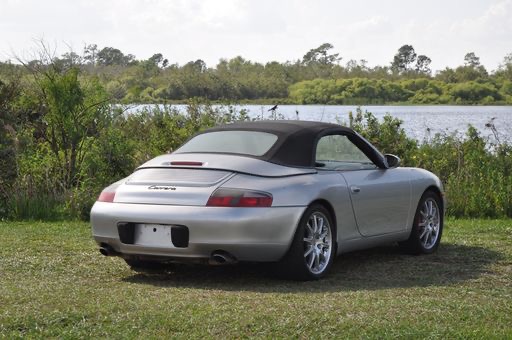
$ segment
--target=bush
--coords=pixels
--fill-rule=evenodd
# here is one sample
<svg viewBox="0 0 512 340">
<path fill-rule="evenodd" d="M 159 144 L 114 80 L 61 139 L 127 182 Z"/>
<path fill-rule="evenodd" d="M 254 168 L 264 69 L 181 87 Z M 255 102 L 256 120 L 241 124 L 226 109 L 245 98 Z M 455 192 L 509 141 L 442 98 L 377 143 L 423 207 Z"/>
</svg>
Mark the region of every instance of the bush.
<svg viewBox="0 0 512 340">
<path fill-rule="evenodd" d="M 417 142 L 406 135 L 405 130 L 401 127 L 402 121 L 389 115 L 385 116 L 382 122 L 379 122 L 377 118 L 370 112 L 366 111 L 363 113 L 359 107 L 354 115 L 351 111 L 349 114 L 349 126 L 359 133 L 382 152 L 398 155 L 402 160 L 402 164 L 410 164 L 417 149 Z"/>
<path fill-rule="evenodd" d="M 122 107 L 111 107 L 109 112 L 95 122 L 95 135 L 84 135 L 82 143 L 84 153 L 76 179 L 70 187 L 66 181 L 67 175 L 49 143 L 41 139 L 37 129 L 27 126 L 17 133 L 18 147 L 16 157 L 18 174 L 4 209 L 8 210 L 8 217 L 15 219 L 44 219 L 51 220 L 68 218 L 88 219 L 90 209 L 100 192 L 105 186 L 129 175 L 136 167 L 155 156 L 173 151 L 198 131 L 217 124 L 249 119 L 246 112 L 237 112 L 234 106 L 215 107 L 201 101 L 191 100 L 183 113 L 174 107 L 162 105 L 127 114 Z M 499 142 L 499 136 L 494 140 L 485 139 L 471 126 L 463 138 L 453 134 L 439 134 L 420 143 L 406 135 L 401 120 L 388 115 L 379 121 L 372 113 L 359 110 L 349 115 L 349 124 L 383 152 L 395 154 L 401 157 L 403 166 L 422 167 L 438 175 L 444 184 L 449 203 L 447 213 L 453 216 L 488 217 L 512 217 L 512 145 Z"/>
<path fill-rule="evenodd" d="M 506 143 L 499 142 L 499 135 L 495 142 L 482 137 L 474 127 L 469 126 L 465 138 L 459 137 L 455 134 L 437 134 L 430 140 L 426 140 L 420 144 L 405 135 L 405 131 L 401 127 L 401 121 L 388 115 L 380 123 L 374 115 L 368 112 L 363 113 L 358 108 L 355 117 L 350 113 L 350 123 L 352 127 L 385 153 L 393 153 L 402 158 L 402 165 L 424 168 L 436 174 L 444 184 L 448 201 L 447 214 L 458 217 L 489 217 L 493 218 L 512 217 L 512 146 Z M 496 133 L 491 122 L 488 126 Z"/>
<path fill-rule="evenodd" d="M 473 81 L 462 83 L 454 85 L 450 92 L 451 95 L 457 100 L 462 103 L 477 103 L 481 101 L 485 98 L 490 97 L 492 101 L 501 99 L 501 96 L 496 88 L 491 84 L 481 84 L 477 82 Z"/>
</svg>

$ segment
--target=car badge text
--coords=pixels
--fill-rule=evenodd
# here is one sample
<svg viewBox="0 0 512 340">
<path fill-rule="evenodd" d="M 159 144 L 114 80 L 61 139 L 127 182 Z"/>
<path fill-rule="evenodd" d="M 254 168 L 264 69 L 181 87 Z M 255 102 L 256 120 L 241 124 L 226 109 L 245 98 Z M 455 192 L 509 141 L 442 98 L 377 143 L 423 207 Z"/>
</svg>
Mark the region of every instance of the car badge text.
<svg viewBox="0 0 512 340">
<path fill-rule="evenodd" d="M 148 189 L 153 190 L 166 190 L 175 191 L 176 189 L 176 187 L 170 186 L 163 186 L 151 185 L 153 186 L 149 186 Z"/>
</svg>

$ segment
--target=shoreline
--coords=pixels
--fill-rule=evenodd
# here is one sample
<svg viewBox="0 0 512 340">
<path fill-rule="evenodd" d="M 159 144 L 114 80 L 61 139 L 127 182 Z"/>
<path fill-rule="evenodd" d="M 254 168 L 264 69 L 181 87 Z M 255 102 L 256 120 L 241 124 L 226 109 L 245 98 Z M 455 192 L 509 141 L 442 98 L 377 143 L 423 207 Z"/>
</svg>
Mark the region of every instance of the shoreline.
<svg viewBox="0 0 512 340">
<path fill-rule="evenodd" d="M 236 106 L 252 105 L 257 106 L 271 106 L 275 105 L 284 106 L 313 106 L 330 107 L 343 106 L 366 107 L 383 107 L 387 106 L 392 107 L 468 107 L 512 107 L 512 104 L 501 103 L 483 104 L 465 104 L 461 103 L 431 104 L 424 104 L 406 103 L 402 102 L 377 104 L 373 103 L 369 104 L 362 103 L 350 104 L 334 104 L 330 103 L 326 104 L 320 103 L 308 104 L 287 102 L 283 102 L 279 100 L 262 102 L 258 101 L 214 101 L 202 100 L 194 101 L 191 99 L 188 100 L 170 101 L 154 101 L 150 102 L 128 103 L 117 102 L 112 104 L 115 105 L 136 106 L 147 105 L 189 105 L 193 104 L 202 105 L 213 105 Z"/>
</svg>

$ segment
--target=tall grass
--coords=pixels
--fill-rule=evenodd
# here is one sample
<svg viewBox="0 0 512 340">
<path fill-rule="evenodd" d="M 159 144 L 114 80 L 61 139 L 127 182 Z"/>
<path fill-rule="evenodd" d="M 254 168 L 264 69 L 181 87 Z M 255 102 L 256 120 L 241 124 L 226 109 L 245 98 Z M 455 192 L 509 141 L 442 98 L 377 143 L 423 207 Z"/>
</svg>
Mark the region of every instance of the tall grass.
<svg viewBox="0 0 512 340">
<path fill-rule="evenodd" d="M 75 217 L 66 209 L 67 193 L 63 186 L 59 183 L 58 179 L 43 172 L 40 177 L 36 174 L 27 174 L 19 177 L 12 189 L 7 196 L 8 211 L 10 219 L 21 220 L 61 220 Z"/>
<path fill-rule="evenodd" d="M 150 158 L 174 150 L 197 131 L 217 124 L 249 119 L 245 112 L 238 112 L 231 106 L 219 108 L 192 102 L 184 115 L 171 107 L 158 108 L 125 115 L 117 115 L 100 132 L 97 138 L 88 140 L 88 149 L 76 186 L 69 188 L 63 187 L 61 179 L 62 173 L 47 150 L 47 146 L 33 143 L 17 154 L 19 174 L 8 200 L 8 214 L 0 217 L 20 220 L 29 219 L 52 220 L 68 218 L 88 220 L 90 207 L 103 187 L 128 175 L 139 165 Z M 471 126 L 463 137 L 453 134 L 439 134 L 422 142 L 409 138 L 401 126 L 401 121 L 388 115 L 381 122 L 369 112 L 358 110 L 350 116 L 349 125 L 384 152 L 396 154 L 402 158 L 402 165 L 425 168 L 438 175 L 444 183 L 448 200 L 447 214 L 458 217 L 490 217 L 495 218 L 512 217 L 512 145 L 500 141 L 498 135 L 492 140 L 483 137 Z"/>
<path fill-rule="evenodd" d="M 27 195 L 25 192 L 14 192 L 10 201 L 11 211 L 10 218 L 17 220 L 43 220 L 47 221 L 58 220 L 62 220 L 70 217 L 66 210 L 66 202 L 64 198 L 46 194 Z"/>
</svg>

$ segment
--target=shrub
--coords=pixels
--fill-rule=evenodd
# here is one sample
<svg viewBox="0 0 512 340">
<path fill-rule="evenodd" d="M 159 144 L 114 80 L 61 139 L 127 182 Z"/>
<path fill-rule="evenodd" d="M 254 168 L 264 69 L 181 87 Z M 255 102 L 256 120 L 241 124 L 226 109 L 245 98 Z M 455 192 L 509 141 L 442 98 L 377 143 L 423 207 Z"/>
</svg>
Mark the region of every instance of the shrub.
<svg viewBox="0 0 512 340">
<path fill-rule="evenodd" d="M 448 201 L 447 214 L 458 217 L 490 217 L 495 218 L 512 217 L 512 146 L 506 143 L 500 142 L 493 124 L 488 124 L 497 138 L 493 141 L 483 137 L 474 127 L 469 126 L 465 137 L 460 137 L 455 134 L 436 134 L 431 140 L 425 140 L 419 144 L 414 140 L 406 136 L 405 132 L 401 125 L 402 121 L 386 115 L 381 123 L 371 112 L 362 112 L 359 108 L 354 115 L 350 113 L 350 125 L 373 144 L 377 146 L 382 152 L 395 154 L 402 158 L 402 165 L 424 168 L 436 174 L 444 184 Z"/>
</svg>

